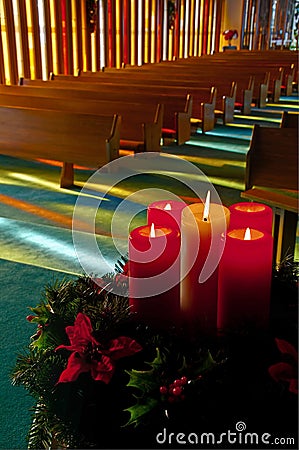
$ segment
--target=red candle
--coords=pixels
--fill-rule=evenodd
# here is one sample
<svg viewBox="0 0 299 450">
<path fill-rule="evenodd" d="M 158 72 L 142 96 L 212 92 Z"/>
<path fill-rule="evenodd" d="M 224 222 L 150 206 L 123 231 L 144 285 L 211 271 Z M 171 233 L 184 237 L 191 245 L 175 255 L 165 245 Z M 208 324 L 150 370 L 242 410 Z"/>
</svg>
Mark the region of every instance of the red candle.
<svg viewBox="0 0 299 450">
<path fill-rule="evenodd" d="M 230 213 L 230 230 L 247 227 L 261 231 L 271 234 L 272 232 L 273 213 L 271 208 L 268 206 L 263 204 L 251 202 L 245 202 L 241 203 L 234 204 L 229 207 Z"/>
<path fill-rule="evenodd" d="M 217 323 L 218 328 L 223 330 L 230 329 L 239 329 L 247 325 L 252 325 L 255 327 L 264 328 L 268 325 L 271 289 L 272 267 L 273 240 L 271 235 L 254 229 L 243 229 L 230 230 L 227 234 L 225 248 L 219 266 L 218 316 Z"/>
<path fill-rule="evenodd" d="M 179 271 L 180 235 L 179 231 L 168 227 L 162 227 L 156 228 L 152 225 L 138 227 L 130 233 L 129 240 L 129 302 L 132 311 L 136 313 L 136 317 L 139 321 L 147 323 L 151 325 L 160 327 L 176 325 L 179 318 L 179 298 L 176 294 L 178 279 L 177 279 Z"/>
<path fill-rule="evenodd" d="M 205 204 L 201 203 L 197 203 L 190 205 L 183 210 L 182 219 L 182 227 L 181 232 L 182 236 L 181 251 L 181 299 L 180 297 L 181 310 L 185 323 L 192 332 L 195 327 L 197 331 L 210 334 L 216 332 L 217 327 L 217 312 L 218 266 L 224 244 L 222 238 L 223 233 L 225 233 L 229 222 L 229 210 L 220 204 L 211 203 L 207 211 L 207 200 Z"/>
<path fill-rule="evenodd" d="M 180 229 L 181 223 L 181 218 L 182 210 L 186 205 L 183 201 L 165 200 L 152 202 L 148 207 L 147 214 L 148 220 L 148 224 L 154 223 L 155 226 L 158 227 L 164 226 L 176 229 Z"/>
<path fill-rule="evenodd" d="M 151 203 L 148 207 L 147 212 L 147 216 L 148 224 L 153 224 L 157 227 L 161 227 L 165 226 L 180 232 L 181 226 L 181 220 L 182 210 L 186 205 L 183 201 L 169 200 L 162 200 Z M 171 294 L 173 297 L 173 302 L 175 302 L 178 306 L 180 302 L 180 264 L 178 263 L 173 267 L 173 271 L 172 278 L 177 280 L 177 284 L 171 288 Z M 180 243 L 177 252 L 177 256 L 179 259 L 180 250 Z M 177 273 L 173 273 L 176 268 Z M 177 324 L 180 320 L 176 320 Z M 179 318 L 179 312 L 178 315 Z"/>
</svg>

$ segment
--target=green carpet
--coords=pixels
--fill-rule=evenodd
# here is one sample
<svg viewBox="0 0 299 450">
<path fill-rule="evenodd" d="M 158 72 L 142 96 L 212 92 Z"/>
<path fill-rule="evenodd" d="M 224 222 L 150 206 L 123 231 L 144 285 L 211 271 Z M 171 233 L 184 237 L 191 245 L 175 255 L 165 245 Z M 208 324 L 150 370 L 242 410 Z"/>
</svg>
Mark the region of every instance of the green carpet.
<svg viewBox="0 0 299 450">
<path fill-rule="evenodd" d="M 30 425 L 31 416 L 29 410 L 34 405 L 34 401 L 23 388 L 11 386 L 9 376 L 17 354 L 21 352 L 28 344 L 30 337 L 35 331 L 35 327 L 25 320 L 30 311 L 27 307 L 35 305 L 40 298 L 45 285 L 55 280 L 64 278 L 66 274 L 40 268 L 32 265 L 20 264 L 2 259 L 0 259 L 1 286 L 0 305 L 1 310 L 0 317 L 1 339 L 0 398 L 1 403 L 0 416 L 0 449 L 26 449 L 26 435 Z"/>
<path fill-rule="evenodd" d="M 0 449 L 25 449 L 30 417 L 29 409 L 33 404 L 33 400 L 20 388 L 10 386 L 9 373 L 15 362 L 17 353 L 27 346 L 35 328 L 25 320 L 29 306 L 34 306 L 39 299 L 45 285 L 63 277 L 72 277 L 83 272 L 74 249 L 72 239 L 72 215 L 79 191 L 93 171 L 80 169 L 75 170 L 76 187 L 69 189 L 59 189 L 60 168 L 41 162 L 31 162 L 0 155 L 0 263 L 1 285 L 0 305 L 1 309 L 1 356 L 0 379 L 1 387 L 0 436 Z M 282 98 L 280 105 L 269 105 L 263 110 L 254 109 L 251 118 L 237 114 L 234 123 L 224 126 L 218 123 L 214 130 L 203 135 L 199 131 L 183 146 L 170 145 L 163 148 L 163 154 L 177 156 L 191 163 L 203 171 L 214 185 L 223 203 L 227 206 L 240 201 L 240 193 L 244 187 L 245 159 L 249 146 L 253 124 L 258 123 L 264 126 L 279 126 L 282 109 L 299 109 L 297 97 L 293 99 Z M 164 175 L 157 170 L 154 174 L 136 173 L 122 182 L 117 184 L 105 194 L 114 175 L 102 174 L 101 181 L 87 192 L 81 218 L 82 240 L 87 236 L 84 227 L 98 202 L 104 197 L 96 221 L 97 244 L 113 269 L 118 256 L 110 235 L 110 220 L 115 210 L 127 196 L 137 192 L 134 198 L 127 200 L 119 216 L 125 224 L 136 210 L 141 211 L 133 218 L 130 228 L 143 224 L 146 216 L 145 210 L 148 200 L 143 190 L 158 187 L 169 191 L 190 202 L 195 194 L 183 183 L 176 181 L 170 164 L 168 174 Z M 121 236 L 122 249 L 126 248 L 128 236 Z"/>
</svg>

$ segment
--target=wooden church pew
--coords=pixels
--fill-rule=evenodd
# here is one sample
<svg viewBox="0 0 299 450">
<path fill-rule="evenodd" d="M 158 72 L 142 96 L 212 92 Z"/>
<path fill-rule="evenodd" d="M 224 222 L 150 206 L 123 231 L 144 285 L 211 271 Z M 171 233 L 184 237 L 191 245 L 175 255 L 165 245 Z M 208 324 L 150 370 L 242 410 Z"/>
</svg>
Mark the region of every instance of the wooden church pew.
<svg viewBox="0 0 299 450">
<path fill-rule="evenodd" d="M 74 163 L 93 168 L 99 168 L 119 157 L 119 148 L 121 121 L 121 117 L 117 115 L 104 116 L 56 111 L 16 107 L 6 107 L 0 106 L 0 154 L 26 159 L 41 159 L 56 160 L 63 163 L 60 181 L 60 187 L 71 187 L 74 183 Z"/>
<path fill-rule="evenodd" d="M 282 115 L 281 127 L 284 128 L 296 128 L 298 131 L 299 117 L 299 113 L 297 112 L 292 112 L 284 111 Z"/>
<path fill-rule="evenodd" d="M 272 128 L 255 125 L 253 131 L 251 142 L 246 161 L 245 191 L 241 193 L 241 197 L 254 201 L 264 203 L 272 207 L 279 219 L 277 229 L 277 233 L 275 233 L 276 251 L 276 262 L 279 263 L 283 257 L 289 254 L 294 256 L 294 252 L 298 217 L 298 129 L 294 128 Z"/>
<path fill-rule="evenodd" d="M 133 72 L 122 70 L 121 71 L 107 72 L 81 73 L 80 76 L 64 75 L 53 75 L 50 79 L 61 81 L 76 81 L 79 83 L 104 83 L 102 82 L 119 83 L 130 82 L 130 84 L 160 86 L 165 92 L 165 87 L 169 88 L 170 86 L 179 87 L 192 94 L 195 101 L 196 101 L 201 89 L 211 89 L 214 85 L 210 81 L 202 80 L 200 75 L 192 76 L 186 73 L 179 77 L 178 74 L 162 77 L 158 74 L 139 71 Z M 232 84 L 227 81 L 220 80 L 216 83 L 217 93 L 216 107 L 218 110 L 216 114 L 222 118 L 224 123 L 228 123 L 233 121 L 233 114 L 232 105 L 236 96 L 236 86 L 232 87 Z M 219 110 L 222 111 L 220 115 Z"/>
<path fill-rule="evenodd" d="M 177 136 L 177 143 L 180 145 L 190 138 L 190 128 L 191 108 L 192 104 L 186 90 L 180 90 L 175 93 L 166 93 L 159 89 L 155 92 L 148 86 L 115 85 L 106 84 L 102 86 L 91 84 L 81 84 L 69 82 L 54 82 L 35 80 L 24 80 L 24 85 L 20 87 L 25 91 L 35 95 L 40 95 L 50 97 L 57 97 L 70 99 L 75 98 L 80 99 L 85 102 L 92 100 L 111 101 L 123 104 L 135 102 L 142 103 L 145 110 L 152 104 L 156 105 L 159 104 L 164 105 L 163 122 L 163 128 L 171 129 L 175 129 Z M 208 120 L 206 123 L 203 117 L 203 123 L 207 124 L 206 126 L 214 127 L 214 123 Z M 200 114 L 200 104 L 197 109 Z M 209 89 L 207 93 L 207 99 L 209 94 Z"/>
<path fill-rule="evenodd" d="M 72 98 L 66 99 L 62 97 L 53 98 L 41 95 L 25 95 L 25 91 L 22 87 L 14 86 L 4 86 L 0 88 L 0 105 L 5 106 L 15 106 L 63 111 L 68 112 L 75 112 L 84 114 L 107 115 L 119 114 L 122 118 L 122 124 L 120 138 L 120 148 L 137 152 L 144 151 L 160 151 L 160 143 L 162 134 L 163 112 L 163 105 L 150 105 L 145 109 L 143 104 L 135 103 L 126 103 L 109 101 L 91 100 L 83 101 L 77 98 Z M 44 94 L 43 91 L 38 94 Z"/>
</svg>

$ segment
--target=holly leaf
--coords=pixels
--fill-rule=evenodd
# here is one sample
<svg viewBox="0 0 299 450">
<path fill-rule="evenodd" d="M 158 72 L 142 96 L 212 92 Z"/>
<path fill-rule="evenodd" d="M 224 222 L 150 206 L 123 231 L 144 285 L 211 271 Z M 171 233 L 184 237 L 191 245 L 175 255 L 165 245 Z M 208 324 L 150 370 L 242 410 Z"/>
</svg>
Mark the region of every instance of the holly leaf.
<svg viewBox="0 0 299 450">
<path fill-rule="evenodd" d="M 138 400 L 136 404 L 124 410 L 130 412 L 130 417 L 129 421 L 125 424 L 125 426 L 134 425 L 136 428 L 142 421 L 143 417 L 155 408 L 158 404 L 158 400 L 155 399 L 150 397 L 146 397 L 148 398 L 138 398 Z"/>
<path fill-rule="evenodd" d="M 160 351 L 159 348 L 156 348 L 156 356 L 152 362 L 146 362 L 155 370 L 159 370 L 164 363 L 165 365 L 165 361 L 163 359 Z"/>
<path fill-rule="evenodd" d="M 211 369 L 213 367 L 217 364 L 213 357 L 212 356 L 210 352 L 211 351 L 208 351 L 206 356 L 202 363 L 202 369 L 203 371 Z"/>
<path fill-rule="evenodd" d="M 182 365 L 178 371 L 179 374 L 188 374 L 188 376 L 192 378 L 192 377 L 200 375 L 207 371 L 208 371 L 213 368 L 218 364 L 213 358 L 210 352 L 208 351 L 204 357 L 201 357 L 197 360 L 193 361 L 191 365 L 186 360 L 185 356 L 183 356 L 183 361 Z"/>
<path fill-rule="evenodd" d="M 32 341 L 29 345 L 30 348 L 33 349 L 40 351 L 46 351 L 49 349 L 54 349 L 56 346 L 55 338 L 52 334 L 45 330 L 43 330 L 40 335 L 36 335 L 32 337 Z"/>
<path fill-rule="evenodd" d="M 157 382 L 155 378 L 153 378 L 153 375 L 154 369 L 152 369 L 148 371 L 138 371 L 133 369 L 134 370 L 128 371 L 127 370 L 128 375 L 129 373 L 130 379 L 127 385 L 129 387 L 134 387 L 140 390 L 145 394 L 150 392 L 154 390 L 157 386 Z"/>
<path fill-rule="evenodd" d="M 149 393 L 159 387 L 159 376 L 157 376 L 160 372 L 160 370 L 164 362 L 161 356 L 161 354 L 158 348 L 156 348 L 156 356 L 152 362 L 146 362 L 152 368 L 148 370 L 143 370 L 141 371 L 133 369 L 127 372 L 130 377 L 129 381 L 127 385 L 129 387 L 134 387 L 140 390 L 145 394 Z"/>
<path fill-rule="evenodd" d="M 43 303 L 35 307 L 31 307 L 29 308 L 36 316 L 31 319 L 31 322 L 34 323 L 44 324 L 48 322 L 48 321 L 51 317 L 53 313 L 51 309 L 50 305 Z"/>
</svg>

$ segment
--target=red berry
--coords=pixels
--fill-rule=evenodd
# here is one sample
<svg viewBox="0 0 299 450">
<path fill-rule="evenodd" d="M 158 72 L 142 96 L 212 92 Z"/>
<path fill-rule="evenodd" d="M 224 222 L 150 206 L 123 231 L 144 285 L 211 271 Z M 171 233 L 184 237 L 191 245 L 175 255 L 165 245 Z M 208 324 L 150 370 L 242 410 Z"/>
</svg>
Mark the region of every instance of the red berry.
<svg viewBox="0 0 299 450">
<path fill-rule="evenodd" d="M 173 384 L 175 388 L 176 387 L 181 386 L 183 384 L 181 380 L 180 379 L 176 379 Z"/>
<path fill-rule="evenodd" d="M 182 385 L 183 385 L 187 384 L 188 380 L 186 376 L 182 376 L 180 380 Z"/>
<path fill-rule="evenodd" d="M 169 403 L 173 403 L 178 399 L 172 396 L 169 396 L 168 399 L 168 400 Z"/>
<path fill-rule="evenodd" d="M 162 386 L 158 389 L 160 390 L 160 394 L 165 395 L 168 393 L 168 390 L 166 386 Z"/>
<path fill-rule="evenodd" d="M 31 322 L 36 316 L 32 315 L 28 315 L 26 318 L 27 321 Z"/>
<path fill-rule="evenodd" d="M 172 394 L 175 396 L 180 396 L 182 393 L 182 388 L 179 386 L 175 387 L 172 390 Z"/>
</svg>

